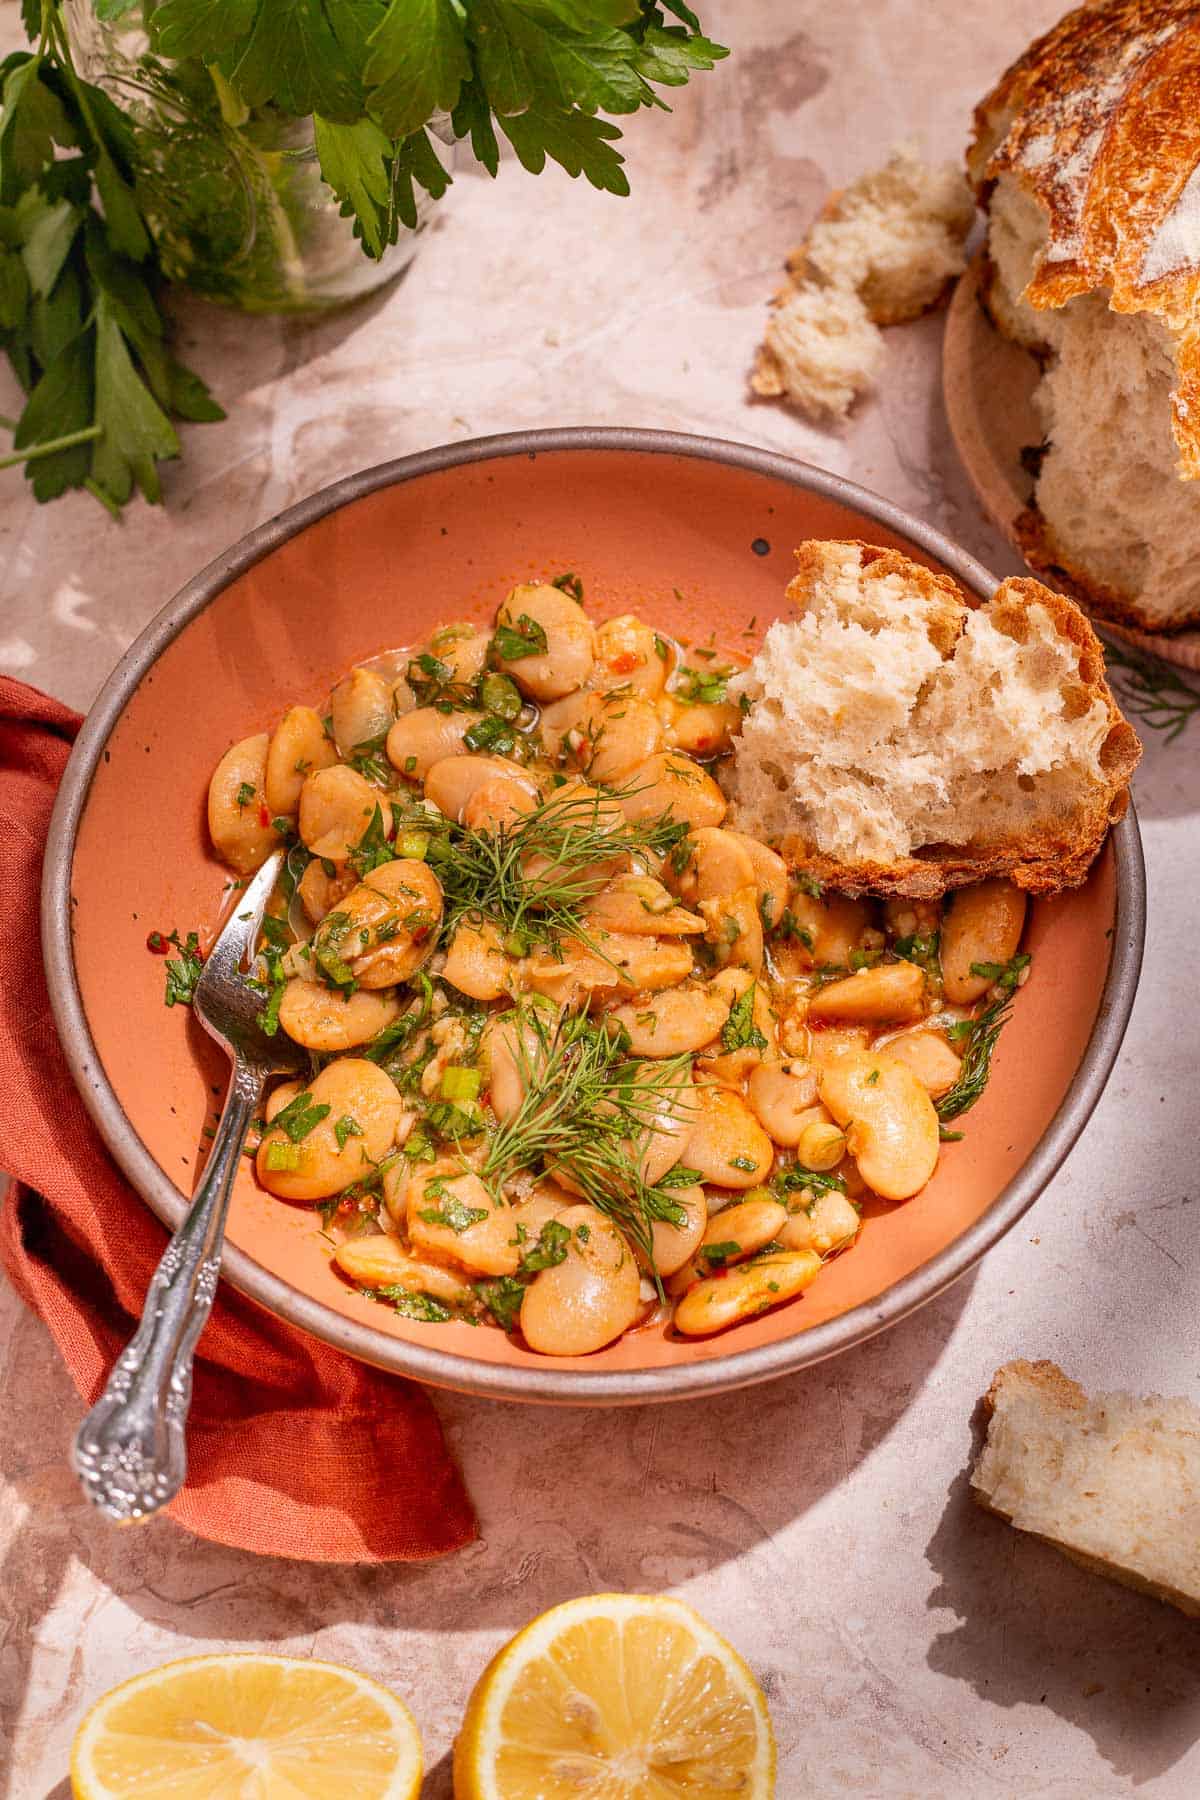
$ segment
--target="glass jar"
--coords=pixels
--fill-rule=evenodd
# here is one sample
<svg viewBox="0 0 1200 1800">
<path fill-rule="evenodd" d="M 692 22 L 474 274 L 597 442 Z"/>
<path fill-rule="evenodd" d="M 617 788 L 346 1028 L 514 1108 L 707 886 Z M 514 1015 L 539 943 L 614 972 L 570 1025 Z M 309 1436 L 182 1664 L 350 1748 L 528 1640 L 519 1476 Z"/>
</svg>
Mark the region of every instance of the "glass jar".
<svg viewBox="0 0 1200 1800">
<path fill-rule="evenodd" d="M 139 7 L 111 23 L 96 18 L 92 0 L 66 0 L 64 12 L 74 59 L 81 75 L 107 92 L 133 124 L 137 195 L 154 237 L 164 275 L 211 299 L 254 312 L 308 312 L 344 305 L 396 277 L 412 259 L 434 203 L 417 188 L 418 225 L 414 231 L 401 226 L 399 240 L 377 260 L 369 259 L 320 174 L 312 122 L 268 108 L 247 109 L 215 70 L 196 59 L 169 60 L 152 55 Z M 448 146 L 454 144 L 447 117 L 430 120 L 430 130 Z"/>
</svg>

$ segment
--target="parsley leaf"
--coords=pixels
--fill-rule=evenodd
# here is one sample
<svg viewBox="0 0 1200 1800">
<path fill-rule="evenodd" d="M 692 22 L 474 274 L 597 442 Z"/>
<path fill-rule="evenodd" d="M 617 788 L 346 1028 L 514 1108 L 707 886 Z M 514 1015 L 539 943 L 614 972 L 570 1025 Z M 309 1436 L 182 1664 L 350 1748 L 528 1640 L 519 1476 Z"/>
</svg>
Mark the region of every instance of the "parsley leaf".
<svg viewBox="0 0 1200 1800">
<path fill-rule="evenodd" d="M 269 1130 L 282 1130 L 292 1144 L 299 1144 L 331 1111 L 329 1104 L 313 1104 L 311 1091 L 302 1091 L 274 1116 L 270 1123 Z"/>
<path fill-rule="evenodd" d="M 472 66 L 460 15 L 450 0 L 393 0 L 368 39 L 369 53 L 363 78 L 371 89 L 371 110 L 390 138 L 405 138 L 423 126 L 436 110 L 450 111 L 457 103 L 463 82 L 470 76 Z"/>
<path fill-rule="evenodd" d="M 767 1040 L 754 1021 L 754 1007 L 757 984 L 752 982 L 734 1002 L 721 1032 L 722 1047 L 728 1052 L 744 1048 L 767 1049 Z"/>
<path fill-rule="evenodd" d="M 550 1219 L 543 1225 L 536 1244 L 521 1257 L 520 1268 L 523 1273 L 531 1273 L 557 1266 L 565 1260 L 571 1234 L 568 1228 L 555 1219 Z"/>
<path fill-rule="evenodd" d="M 543 627 L 528 614 L 522 613 L 514 624 L 508 619 L 498 624 L 493 639 L 495 653 L 500 660 L 510 662 L 545 653 L 548 647 L 547 635 Z"/>
<path fill-rule="evenodd" d="M 179 1004 L 190 1005 L 194 997 L 195 988 L 203 969 L 203 960 L 199 952 L 198 934 L 194 931 L 189 932 L 185 940 L 181 940 L 176 929 L 169 934 L 167 940 L 179 953 L 165 964 L 165 988 L 164 1003 L 169 1008 Z"/>
</svg>

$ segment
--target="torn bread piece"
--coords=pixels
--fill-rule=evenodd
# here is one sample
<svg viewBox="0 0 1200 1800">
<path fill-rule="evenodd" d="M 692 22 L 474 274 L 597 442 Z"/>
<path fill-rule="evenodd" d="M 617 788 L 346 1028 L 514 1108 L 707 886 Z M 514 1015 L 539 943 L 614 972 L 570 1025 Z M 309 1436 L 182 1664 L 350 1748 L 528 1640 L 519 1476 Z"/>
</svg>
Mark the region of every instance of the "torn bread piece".
<svg viewBox="0 0 1200 1800">
<path fill-rule="evenodd" d="M 1007 579 L 987 604 L 975 604 L 953 581 L 896 552 L 853 541 L 808 541 L 797 550 L 798 572 L 787 591 L 798 617 L 772 625 L 750 667 L 729 685 L 746 713 L 723 778 L 736 828 L 774 843 L 790 862 L 841 890 L 928 897 L 989 877 L 1004 877 L 1030 892 L 1047 893 L 1082 883 L 1111 823 L 1123 814 L 1141 746 L 1105 684 L 1102 646 L 1076 604 L 1030 579 Z"/>
<path fill-rule="evenodd" d="M 1185 1399 L 1112 1393 L 1091 1399 L 1052 1362 L 1018 1360 L 997 1370 L 984 1403 L 988 1416 L 987 1438 L 970 1477 L 973 1497 L 981 1506 L 1050 1544 L 1082 1566 L 1165 1601 L 1194 1617 L 1200 1617 L 1200 1409 Z"/>
<path fill-rule="evenodd" d="M 806 240 L 788 257 L 789 281 L 777 296 L 751 380 L 754 391 L 768 397 L 784 396 L 814 415 L 844 419 L 856 398 L 870 388 L 882 357 L 883 341 L 876 327 L 910 320 L 939 304 L 965 266 L 965 239 L 975 212 L 970 188 L 954 164 L 927 165 L 904 145 L 893 152 L 885 166 L 862 177 L 829 200 Z"/>
</svg>

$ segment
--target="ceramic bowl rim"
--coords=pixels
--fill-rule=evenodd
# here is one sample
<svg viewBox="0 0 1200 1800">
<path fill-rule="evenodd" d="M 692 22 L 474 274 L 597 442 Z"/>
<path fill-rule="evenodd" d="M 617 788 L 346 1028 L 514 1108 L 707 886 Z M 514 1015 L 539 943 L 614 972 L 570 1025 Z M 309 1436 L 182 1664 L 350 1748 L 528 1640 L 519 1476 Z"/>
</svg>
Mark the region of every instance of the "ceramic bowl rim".
<svg viewBox="0 0 1200 1800">
<path fill-rule="evenodd" d="M 178 1226 L 188 1205 L 137 1136 L 106 1076 L 87 1023 L 72 954 L 70 885 L 79 825 L 107 740 L 135 690 L 168 645 L 230 584 L 271 552 L 326 515 L 378 490 L 474 462 L 568 451 L 632 452 L 696 458 L 776 478 L 852 509 L 917 544 L 978 596 L 988 598 L 998 582 L 981 564 L 935 528 L 842 476 L 755 446 L 706 436 L 633 428 L 571 427 L 512 432 L 440 446 L 373 466 L 329 485 L 253 530 L 209 563 L 166 604 L 130 646 L 100 691 L 78 735 L 54 804 L 45 857 L 42 890 L 42 946 L 53 1015 L 73 1079 L 100 1134 L 130 1182 L 168 1229 Z M 300 1293 L 239 1249 L 227 1244 L 222 1271 L 233 1287 L 285 1320 L 360 1360 L 438 1386 L 516 1401 L 616 1405 L 693 1398 L 773 1379 L 839 1353 L 903 1318 L 965 1274 L 1015 1224 L 1048 1185 L 1085 1127 L 1117 1058 L 1136 993 L 1144 946 L 1146 899 L 1144 860 L 1133 806 L 1112 831 L 1116 886 L 1116 917 L 1110 962 L 1093 1032 L 1064 1099 L 1026 1162 L 972 1227 L 885 1293 L 809 1330 L 751 1349 L 669 1367 L 606 1371 L 486 1363 L 377 1332 Z"/>
</svg>

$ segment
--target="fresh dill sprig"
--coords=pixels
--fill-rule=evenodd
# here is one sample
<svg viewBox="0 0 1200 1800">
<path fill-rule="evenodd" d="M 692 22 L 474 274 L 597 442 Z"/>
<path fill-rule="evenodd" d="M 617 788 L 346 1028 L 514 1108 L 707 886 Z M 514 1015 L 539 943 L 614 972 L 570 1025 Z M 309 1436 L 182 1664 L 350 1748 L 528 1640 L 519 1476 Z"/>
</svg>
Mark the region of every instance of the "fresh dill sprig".
<svg viewBox="0 0 1200 1800">
<path fill-rule="evenodd" d="M 531 812 L 493 831 L 473 829 L 438 820 L 426 857 L 442 883 L 445 905 L 443 939 L 448 942 L 464 919 L 485 920 L 497 927 L 506 948 L 516 955 L 526 955 L 536 945 L 558 952 L 564 937 L 589 942 L 580 911 L 604 886 L 614 862 L 633 853 L 666 854 L 688 833 L 687 824 L 667 814 L 644 821 L 614 820 L 612 803 L 624 790 L 590 794 L 565 788 L 552 793 Z"/>
<path fill-rule="evenodd" d="M 1104 642 L 1107 668 L 1114 674 L 1113 684 L 1123 707 L 1149 729 L 1163 732 L 1165 742 L 1169 744 L 1179 737 L 1193 718 L 1200 714 L 1200 690 L 1187 682 L 1173 666 L 1152 655 L 1134 652 L 1106 636 Z"/>
<path fill-rule="evenodd" d="M 675 1194 L 696 1179 L 692 1171 L 673 1169 L 657 1184 L 646 1183 L 640 1166 L 648 1137 L 662 1126 L 663 1105 L 690 1085 L 691 1055 L 646 1062 L 628 1058 L 626 1034 L 617 1026 L 572 1013 L 557 1017 L 530 1003 L 516 1008 L 516 1055 L 523 1093 L 519 1107 L 496 1131 L 480 1173 L 498 1194 L 508 1178 L 525 1169 L 560 1170 L 570 1177 L 586 1200 L 613 1220 L 653 1267 L 652 1232 L 657 1221 L 683 1226 L 686 1216 Z"/>
<path fill-rule="evenodd" d="M 1001 1031 L 1010 1014 L 1014 995 L 1031 960 L 1027 953 L 1020 953 L 1005 964 L 972 964 L 972 973 L 989 976 L 995 996 L 981 1013 L 950 1029 L 947 1035 L 963 1042 L 960 1070 L 954 1085 L 934 1103 L 942 1125 L 972 1108 L 982 1096 L 989 1078 L 992 1057 Z"/>
</svg>

